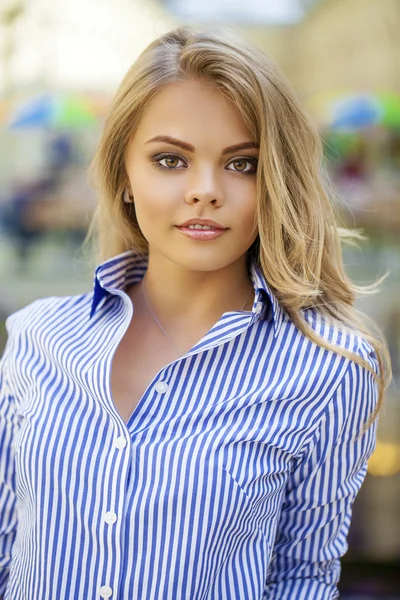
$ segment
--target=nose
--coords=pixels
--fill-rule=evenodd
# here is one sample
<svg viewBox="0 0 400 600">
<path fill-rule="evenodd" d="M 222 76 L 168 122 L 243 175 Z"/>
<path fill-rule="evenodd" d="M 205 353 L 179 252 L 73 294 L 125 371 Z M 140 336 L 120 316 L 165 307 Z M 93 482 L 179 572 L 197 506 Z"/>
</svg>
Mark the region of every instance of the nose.
<svg viewBox="0 0 400 600">
<path fill-rule="evenodd" d="M 189 185 L 185 194 L 185 201 L 189 204 L 211 204 L 215 206 L 219 206 L 223 203 L 224 197 L 222 188 L 217 176 L 211 168 L 194 174 L 189 183 Z"/>
</svg>

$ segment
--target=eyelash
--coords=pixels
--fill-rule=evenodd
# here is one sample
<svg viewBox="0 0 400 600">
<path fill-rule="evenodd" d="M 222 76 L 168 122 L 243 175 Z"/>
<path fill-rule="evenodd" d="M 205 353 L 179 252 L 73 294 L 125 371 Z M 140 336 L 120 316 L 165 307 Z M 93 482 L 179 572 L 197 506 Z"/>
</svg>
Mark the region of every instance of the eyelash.
<svg viewBox="0 0 400 600">
<path fill-rule="evenodd" d="M 179 169 L 177 167 L 166 167 L 160 164 L 160 161 L 167 158 L 175 158 L 182 161 L 184 160 L 179 155 L 164 153 L 152 157 L 152 166 L 159 169 L 166 171 L 167 170 L 171 171 Z M 245 171 L 237 171 L 233 169 L 227 169 L 229 170 L 238 173 L 242 175 L 252 175 L 256 174 L 256 169 L 258 162 L 257 158 L 253 157 L 237 157 L 231 161 L 227 164 L 231 164 L 235 162 L 243 161 L 252 164 L 255 168 L 255 170 Z"/>
</svg>

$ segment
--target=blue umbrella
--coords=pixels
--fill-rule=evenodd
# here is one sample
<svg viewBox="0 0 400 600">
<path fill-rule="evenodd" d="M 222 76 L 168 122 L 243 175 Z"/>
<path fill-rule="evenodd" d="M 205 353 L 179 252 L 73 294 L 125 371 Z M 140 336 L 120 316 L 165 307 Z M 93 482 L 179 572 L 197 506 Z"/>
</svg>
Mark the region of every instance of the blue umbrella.
<svg viewBox="0 0 400 600">
<path fill-rule="evenodd" d="M 337 104 L 334 118 L 332 122 L 332 127 L 336 129 L 359 129 L 377 124 L 381 121 L 382 110 L 377 101 L 373 98 L 361 95 L 348 98 Z"/>
<path fill-rule="evenodd" d="M 9 125 L 9 129 L 20 129 L 40 127 L 64 127 L 66 128 L 93 125 L 96 121 L 96 116 L 94 106 L 85 98 L 65 94 L 45 93 L 28 100 L 23 105 L 19 107 L 11 118 Z"/>
</svg>

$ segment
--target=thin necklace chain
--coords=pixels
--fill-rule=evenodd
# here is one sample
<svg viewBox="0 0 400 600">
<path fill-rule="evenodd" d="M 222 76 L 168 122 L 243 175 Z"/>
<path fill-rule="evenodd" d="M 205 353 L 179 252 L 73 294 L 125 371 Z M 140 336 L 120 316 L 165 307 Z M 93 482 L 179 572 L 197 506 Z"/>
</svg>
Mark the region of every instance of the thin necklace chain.
<svg viewBox="0 0 400 600">
<path fill-rule="evenodd" d="M 141 280 L 143 295 L 146 303 L 153 317 L 158 325 L 170 342 L 177 352 L 182 356 L 184 355 L 179 348 L 175 344 L 171 338 L 165 330 L 159 321 L 152 308 L 149 302 L 145 291 L 144 278 Z M 245 301 L 240 309 L 241 312 L 244 308 L 249 298 L 253 288 L 251 288 L 247 296 Z"/>
</svg>

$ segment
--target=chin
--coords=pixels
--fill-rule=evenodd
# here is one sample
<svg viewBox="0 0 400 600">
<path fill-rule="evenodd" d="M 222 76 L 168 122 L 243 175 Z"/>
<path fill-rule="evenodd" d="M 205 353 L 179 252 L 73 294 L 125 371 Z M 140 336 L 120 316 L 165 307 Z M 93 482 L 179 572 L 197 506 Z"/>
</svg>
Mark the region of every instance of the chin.
<svg viewBox="0 0 400 600">
<path fill-rule="evenodd" d="M 196 249 L 190 252 L 185 252 L 184 256 L 182 255 L 182 251 L 176 254 L 172 260 L 181 267 L 193 271 L 197 271 L 210 272 L 219 270 L 225 268 L 240 259 L 240 256 L 234 255 L 235 256 L 226 255 L 218 249 L 209 249 L 203 252 L 202 249 Z"/>
</svg>

